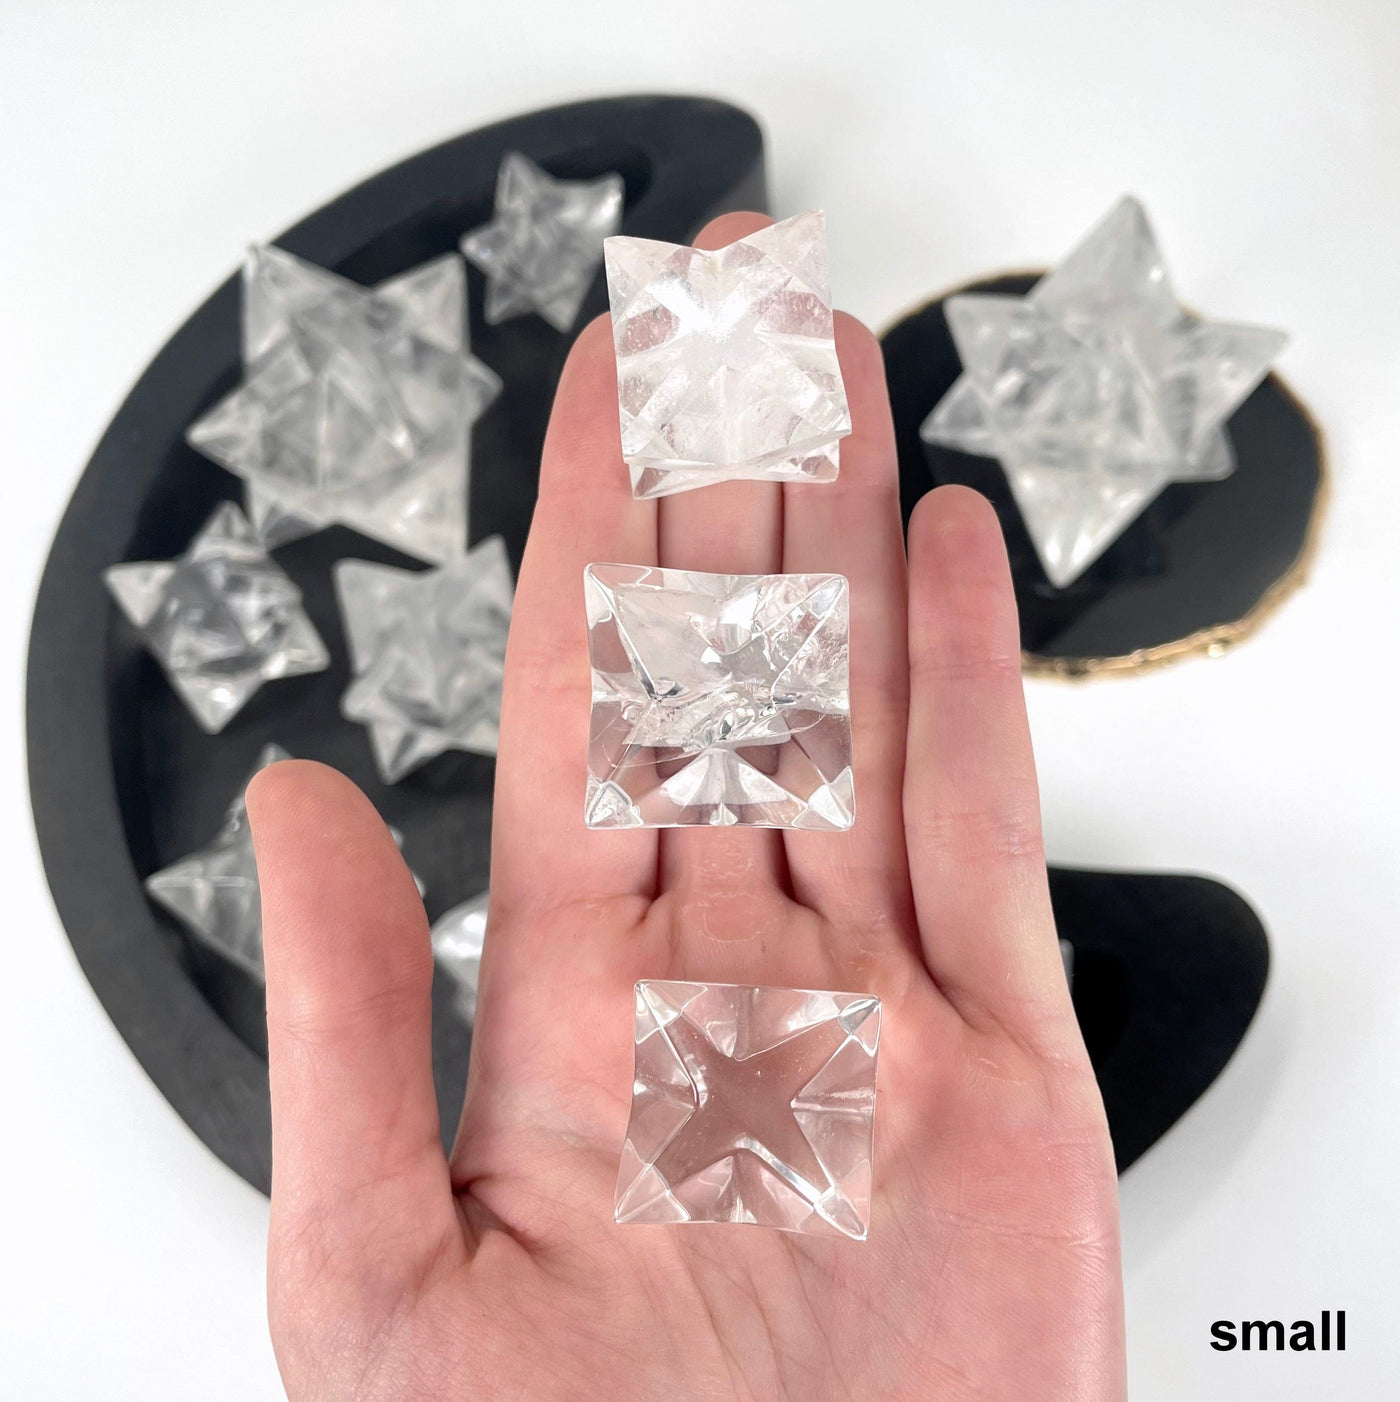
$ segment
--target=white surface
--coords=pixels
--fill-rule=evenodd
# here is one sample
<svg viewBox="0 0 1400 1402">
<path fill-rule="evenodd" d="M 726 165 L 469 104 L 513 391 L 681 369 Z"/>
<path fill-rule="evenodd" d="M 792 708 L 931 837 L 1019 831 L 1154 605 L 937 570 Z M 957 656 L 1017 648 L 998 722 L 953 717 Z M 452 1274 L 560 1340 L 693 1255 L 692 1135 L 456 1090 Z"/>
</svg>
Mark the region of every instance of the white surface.
<svg viewBox="0 0 1400 1402">
<path fill-rule="evenodd" d="M 1123 1183 L 1132 1375 L 1136 1400 L 1381 1398 L 1400 1370 L 1392 1354 L 1400 1005 L 1394 736 L 1400 388 L 1400 12 L 1379 0 L 1129 5 L 1117 0 L 778 6 L 617 4 L 591 24 L 587 4 L 248 3 L 0 5 L 0 424 L 4 424 L 1 825 L 9 881 L 0 1045 L 8 1140 L 0 1160 L 5 1235 L 0 1284 L 0 1390 L 16 1399 L 254 1399 L 280 1396 L 262 1319 L 262 1203 L 195 1142 L 139 1071 L 87 989 L 53 915 L 34 851 L 23 773 L 20 673 L 32 591 L 66 498 L 102 428 L 151 355 L 255 239 L 265 239 L 373 170 L 482 121 L 570 98 L 626 90 L 707 91 L 751 107 L 766 123 L 775 210 L 827 209 L 838 300 L 879 326 L 935 289 L 983 270 L 1053 261 L 1126 189 L 1146 199 L 1183 296 L 1216 316 L 1263 320 L 1294 333 L 1282 364 L 1328 431 L 1336 491 L 1313 583 L 1237 654 L 1133 680 L 1031 688 L 1051 854 L 1057 860 L 1224 874 L 1258 905 L 1274 936 L 1275 973 L 1258 1026 L 1218 1086 Z M 1315 1316 L 1324 1307 L 1349 1309 L 1347 1354 L 1218 1355 L 1207 1347 L 1212 1318 Z"/>
</svg>

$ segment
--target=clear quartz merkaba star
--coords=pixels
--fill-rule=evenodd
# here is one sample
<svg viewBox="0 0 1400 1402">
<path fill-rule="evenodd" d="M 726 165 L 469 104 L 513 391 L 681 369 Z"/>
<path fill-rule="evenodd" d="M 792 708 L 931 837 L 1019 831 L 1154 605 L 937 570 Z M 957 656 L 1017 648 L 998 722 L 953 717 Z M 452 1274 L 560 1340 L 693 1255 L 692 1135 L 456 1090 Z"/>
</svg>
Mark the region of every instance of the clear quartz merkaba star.
<svg viewBox="0 0 1400 1402">
<path fill-rule="evenodd" d="M 1205 320 L 1179 306 L 1147 214 L 1137 200 L 1124 197 L 1066 259 L 1023 297 L 959 293 L 944 303 L 948 322 L 964 371 L 921 426 L 923 440 L 999 459 L 1049 581 L 1065 588 L 1082 575 L 1169 483 L 1217 481 L 1233 472 L 1235 460 L 1225 423 L 1262 380 L 1288 338 L 1279 330 Z"/>
<path fill-rule="evenodd" d="M 451 253 L 369 290 L 274 247 L 255 247 L 247 255 L 242 278 L 243 383 L 189 429 L 190 444 L 246 481 L 247 506 L 253 524 L 274 545 L 338 522 L 426 561 L 442 562 L 465 548 L 470 430 L 500 390 L 500 378 L 467 352 L 465 274 L 460 257 Z"/>
<path fill-rule="evenodd" d="M 712 252 L 627 236 L 608 239 L 605 254 L 617 364 L 621 444 L 637 497 L 655 497 L 730 480 L 831 482 L 839 473 L 839 441 L 852 430 L 849 409 L 835 347 L 824 215 L 814 211 L 794 216 Z"/>
<path fill-rule="evenodd" d="M 302 606 L 301 591 L 268 554 L 265 545 L 236 504 L 226 502 L 217 507 L 183 555 L 175 561 L 128 563 L 109 567 L 103 577 L 107 589 L 162 666 L 170 682 L 203 730 L 219 733 L 266 681 L 322 671 L 329 665 L 329 653 Z"/>
<path fill-rule="evenodd" d="M 633 1101 L 615 1194 L 615 1219 L 624 1224 L 747 1223 L 794 1231 L 865 1239 L 869 1223 L 880 1001 L 872 995 L 700 983 L 641 981 L 635 987 Z"/>
<path fill-rule="evenodd" d="M 246 781 L 229 804 L 223 824 L 211 843 L 146 878 L 144 885 L 149 897 L 177 918 L 191 934 L 260 983 L 264 977 L 260 889 L 245 801 Z M 290 757 L 278 744 L 267 744 L 260 753 L 247 781 L 267 766 Z"/>
<path fill-rule="evenodd" d="M 838 831 L 850 828 L 855 814 L 849 704 L 849 610 L 847 581 L 838 574 L 730 576 L 630 565 L 593 564 L 584 573 L 592 678 L 592 714 L 585 816 L 588 827 L 747 825 Z"/>
<path fill-rule="evenodd" d="M 507 152 L 499 167 L 492 220 L 462 237 L 461 252 L 487 276 L 484 317 L 491 326 L 521 314 L 535 312 L 560 332 L 568 332 L 577 319 L 602 258 L 603 241 L 621 228 L 625 182 L 614 172 L 592 181 L 556 180 L 521 152 Z"/>
<path fill-rule="evenodd" d="M 196 938 L 259 983 L 264 982 L 263 933 L 259 882 L 245 799 L 247 784 L 258 771 L 291 756 L 272 742 L 262 749 L 248 778 L 231 800 L 221 827 L 209 844 L 147 877 L 144 884 L 149 897 L 175 917 Z M 390 828 L 395 843 L 402 845 L 401 834 Z"/>
<path fill-rule="evenodd" d="M 514 586 L 503 540 L 492 536 L 444 567 L 420 572 L 353 560 L 338 560 L 333 575 L 355 676 L 340 703 L 343 716 L 368 727 L 377 765 L 385 783 L 394 783 L 439 753 L 454 749 L 493 755 L 497 747 L 504 662 Z"/>
</svg>

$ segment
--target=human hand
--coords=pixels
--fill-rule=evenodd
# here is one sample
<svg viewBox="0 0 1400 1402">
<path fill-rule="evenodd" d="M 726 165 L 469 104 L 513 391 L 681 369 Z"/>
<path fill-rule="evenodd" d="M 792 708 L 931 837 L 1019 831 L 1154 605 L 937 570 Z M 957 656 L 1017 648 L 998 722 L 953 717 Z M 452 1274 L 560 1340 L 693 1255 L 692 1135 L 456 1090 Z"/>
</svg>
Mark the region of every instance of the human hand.
<svg viewBox="0 0 1400 1402">
<path fill-rule="evenodd" d="M 657 501 L 634 501 L 619 451 L 614 360 L 606 318 L 586 327 L 567 361 L 551 421 L 509 644 L 495 799 L 490 921 L 465 1107 L 451 1160 L 443 1156 L 430 1060 L 432 958 L 422 902 L 385 826 L 350 781 L 317 764 L 287 761 L 258 774 L 247 794 L 263 892 L 274 1147 L 268 1287 L 273 1340 L 290 1398 L 309 1399 L 864 1399 L 1121 1399 L 1125 1392 L 1116 1181 L 1103 1108 L 1071 1007 L 1050 911 L 1011 587 L 997 520 L 983 499 L 958 487 L 931 492 L 913 515 L 906 577 L 893 434 L 878 343 L 857 321 L 838 316 L 836 337 L 854 423 L 833 485 L 730 483 Z M 581 572 L 596 560 L 729 572 L 838 571 L 850 579 L 852 709 L 858 818 L 849 834 L 722 828 L 588 832 L 581 819 L 591 696 Z M 633 983 L 643 977 L 877 992 L 883 1003 L 870 1234 L 863 1244 L 744 1226 L 624 1227 L 613 1223 L 613 1190 L 631 1096 Z M 747 213 L 716 220 L 698 242 L 716 248 L 769 222 Z"/>
</svg>

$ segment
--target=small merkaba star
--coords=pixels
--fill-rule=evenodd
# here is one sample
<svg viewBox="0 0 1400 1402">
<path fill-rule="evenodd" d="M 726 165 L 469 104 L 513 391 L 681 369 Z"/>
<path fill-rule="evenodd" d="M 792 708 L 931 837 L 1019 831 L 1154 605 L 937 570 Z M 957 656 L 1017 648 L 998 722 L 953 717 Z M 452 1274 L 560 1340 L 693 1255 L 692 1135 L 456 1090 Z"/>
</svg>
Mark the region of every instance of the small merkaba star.
<svg viewBox="0 0 1400 1402">
<path fill-rule="evenodd" d="M 924 441 L 999 459 L 1048 580 L 1060 589 L 1076 581 L 1170 483 L 1217 481 L 1233 472 L 1236 458 L 1224 425 L 1262 380 L 1288 338 L 1275 329 L 1205 320 L 1179 306 L 1145 209 L 1131 197 L 1122 199 L 1064 262 L 1023 297 L 970 293 L 948 297 L 944 310 L 964 371 L 921 426 Z"/>
<path fill-rule="evenodd" d="M 624 181 L 614 172 L 592 181 L 557 180 L 520 152 L 507 152 L 499 167 L 492 220 L 462 237 L 461 252 L 487 276 L 484 317 L 491 326 L 519 315 L 535 312 L 558 331 L 567 333 L 576 321 L 603 256 L 603 239 L 616 234 L 622 222 Z"/>
<path fill-rule="evenodd" d="M 266 681 L 322 671 L 329 665 L 329 653 L 302 605 L 300 589 L 269 556 L 265 545 L 236 504 L 225 501 L 215 510 L 181 557 L 172 561 L 134 562 L 112 566 L 103 574 L 106 588 L 163 668 L 171 684 L 202 728 L 211 734 L 220 732 Z"/>
<path fill-rule="evenodd" d="M 451 253 L 369 290 L 272 246 L 250 249 L 243 271 L 242 327 L 244 382 L 188 429 L 189 444 L 245 480 L 248 513 L 262 537 L 274 546 L 338 522 L 429 562 L 440 563 L 465 549 L 470 430 L 500 390 L 500 379 L 466 350 L 465 270 L 459 257 Z"/>
<path fill-rule="evenodd" d="M 292 756 L 273 742 L 263 747 L 248 778 L 231 800 L 219 831 L 208 844 L 147 877 L 144 884 L 149 897 L 175 917 L 198 940 L 260 983 L 265 979 L 260 887 L 245 799 L 246 784 L 263 768 Z M 402 845 L 401 833 L 389 828 L 396 843 Z"/>
<path fill-rule="evenodd" d="M 377 765 L 385 783 L 393 783 L 438 754 L 451 749 L 494 755 L 497 747 L 504 662 L 514 585 L 503 540 L 495 535 L 439 569 L 415 572 L 358 560 L 339 560 L 334 567 L 335 585 L 355 676 L 341 700 L 342 715 L 368 727 Z"/>
</svg>

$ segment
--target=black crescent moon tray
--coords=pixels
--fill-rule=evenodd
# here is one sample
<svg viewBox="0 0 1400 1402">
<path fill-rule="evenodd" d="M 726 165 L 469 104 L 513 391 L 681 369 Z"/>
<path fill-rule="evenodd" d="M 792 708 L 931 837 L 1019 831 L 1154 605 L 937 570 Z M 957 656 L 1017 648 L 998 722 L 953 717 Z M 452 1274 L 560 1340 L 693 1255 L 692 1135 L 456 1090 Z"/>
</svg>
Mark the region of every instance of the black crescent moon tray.
<svg viewBox="0 0 1400 1402">
<path fill-rule="evenodd" d="M 107 598 L 100 577 L 109 564 L 177 555 L 220 499 L 238 499 L 242 484 L 186 445 L 185 429 L 240 380 L 239 285 L 235 274 L 179 329 L 141 377 L 96 448 L 61 523 L 40 586 L 31 635 L 26 707 L 31 794 L 42 857 L 57 909 L 85 974 L 136 1057 L 189 1127 L 234 1171 L 265 1193 L 270 1186 L 271 1148 L 262 988 L 209 952 L 146 900 L 142 879 L 208 842 L 266 742 L 337 767 L 359 783 L 398 830 L 432 917 L 487 886 L 493 760 L 460 752 L 441 756 L 392 787 L 379 781 L 364 731 L 338 714 L 349 672 L 329 567 L 345 555 L 411 567 L 416 562 L 339 527 L 277 550 L 333 657 L 329 670 L 264 687 L 219 736 L 203 734 Z M 625 177 L 625 233 L 681 243 L 719 212 L 767 207 L 761 131 L 748 114 L 714 100 L 633 96 L 578 103 L 523 116 L 457 137 L 377 175 L 298 223 L 276 241 L 291 253 L 370 285 L 456 248 L 460 235 L 489 218 L 498 163 L 505 151 L 521 150 L 558 178 Z M 1217 1075 L 1247 1027 L 1264 985 L 1268 944 L 1247 904 L 1205 879 L 1051 871 L 1062 934 L 1076 946 L 1075 1001 L 1103 1086 L 1122 1167 L 1164 1132 Z M 570 341 L 533 316 L 485 326 L 480 274 L 468 269 L 473 352 L 501 375 L 505 389 L 473 430 L 470 516 L 473 540 L 500 532 L 518 569 L 536 493 L 539 454 L 555 386 Z M 434 1068 L 444 1127 L 452 1133 L 464 1087 L 471 1038 L 443 979 L 434 987 Z M 575 327 L 607 307 L 600 274 Z"/>
<path fill-rule="evenodd" d="M 936 485 L 955 481 L 975 488 L 991 499 L 1001 519 L 1015 581 L 1027 671 L 1071 676 L 1133 671 L 1193 653 L 1220 651 L 1245 638 L 1302 581 L 1312 554 L 1327 492 L 1322 436 L 1305 408 L 1273 373 L 1235 413 L 1227 428 L 1236 449 L 1237 470 L 1222 482 L 1172 483 L 1076 582 L 1062 589 L 1049 584 L 998 462 L 920 440 L 919 427 L 963 370 L 942 309 L 948 292 L 901 319 L 882 337 L 898 444 L 905 523 L 919 498 Z M 955 291 L 1023 295 L 1039 280 L 1039 273 L 1017 273 L 977 281 Z"/>
</svg>

